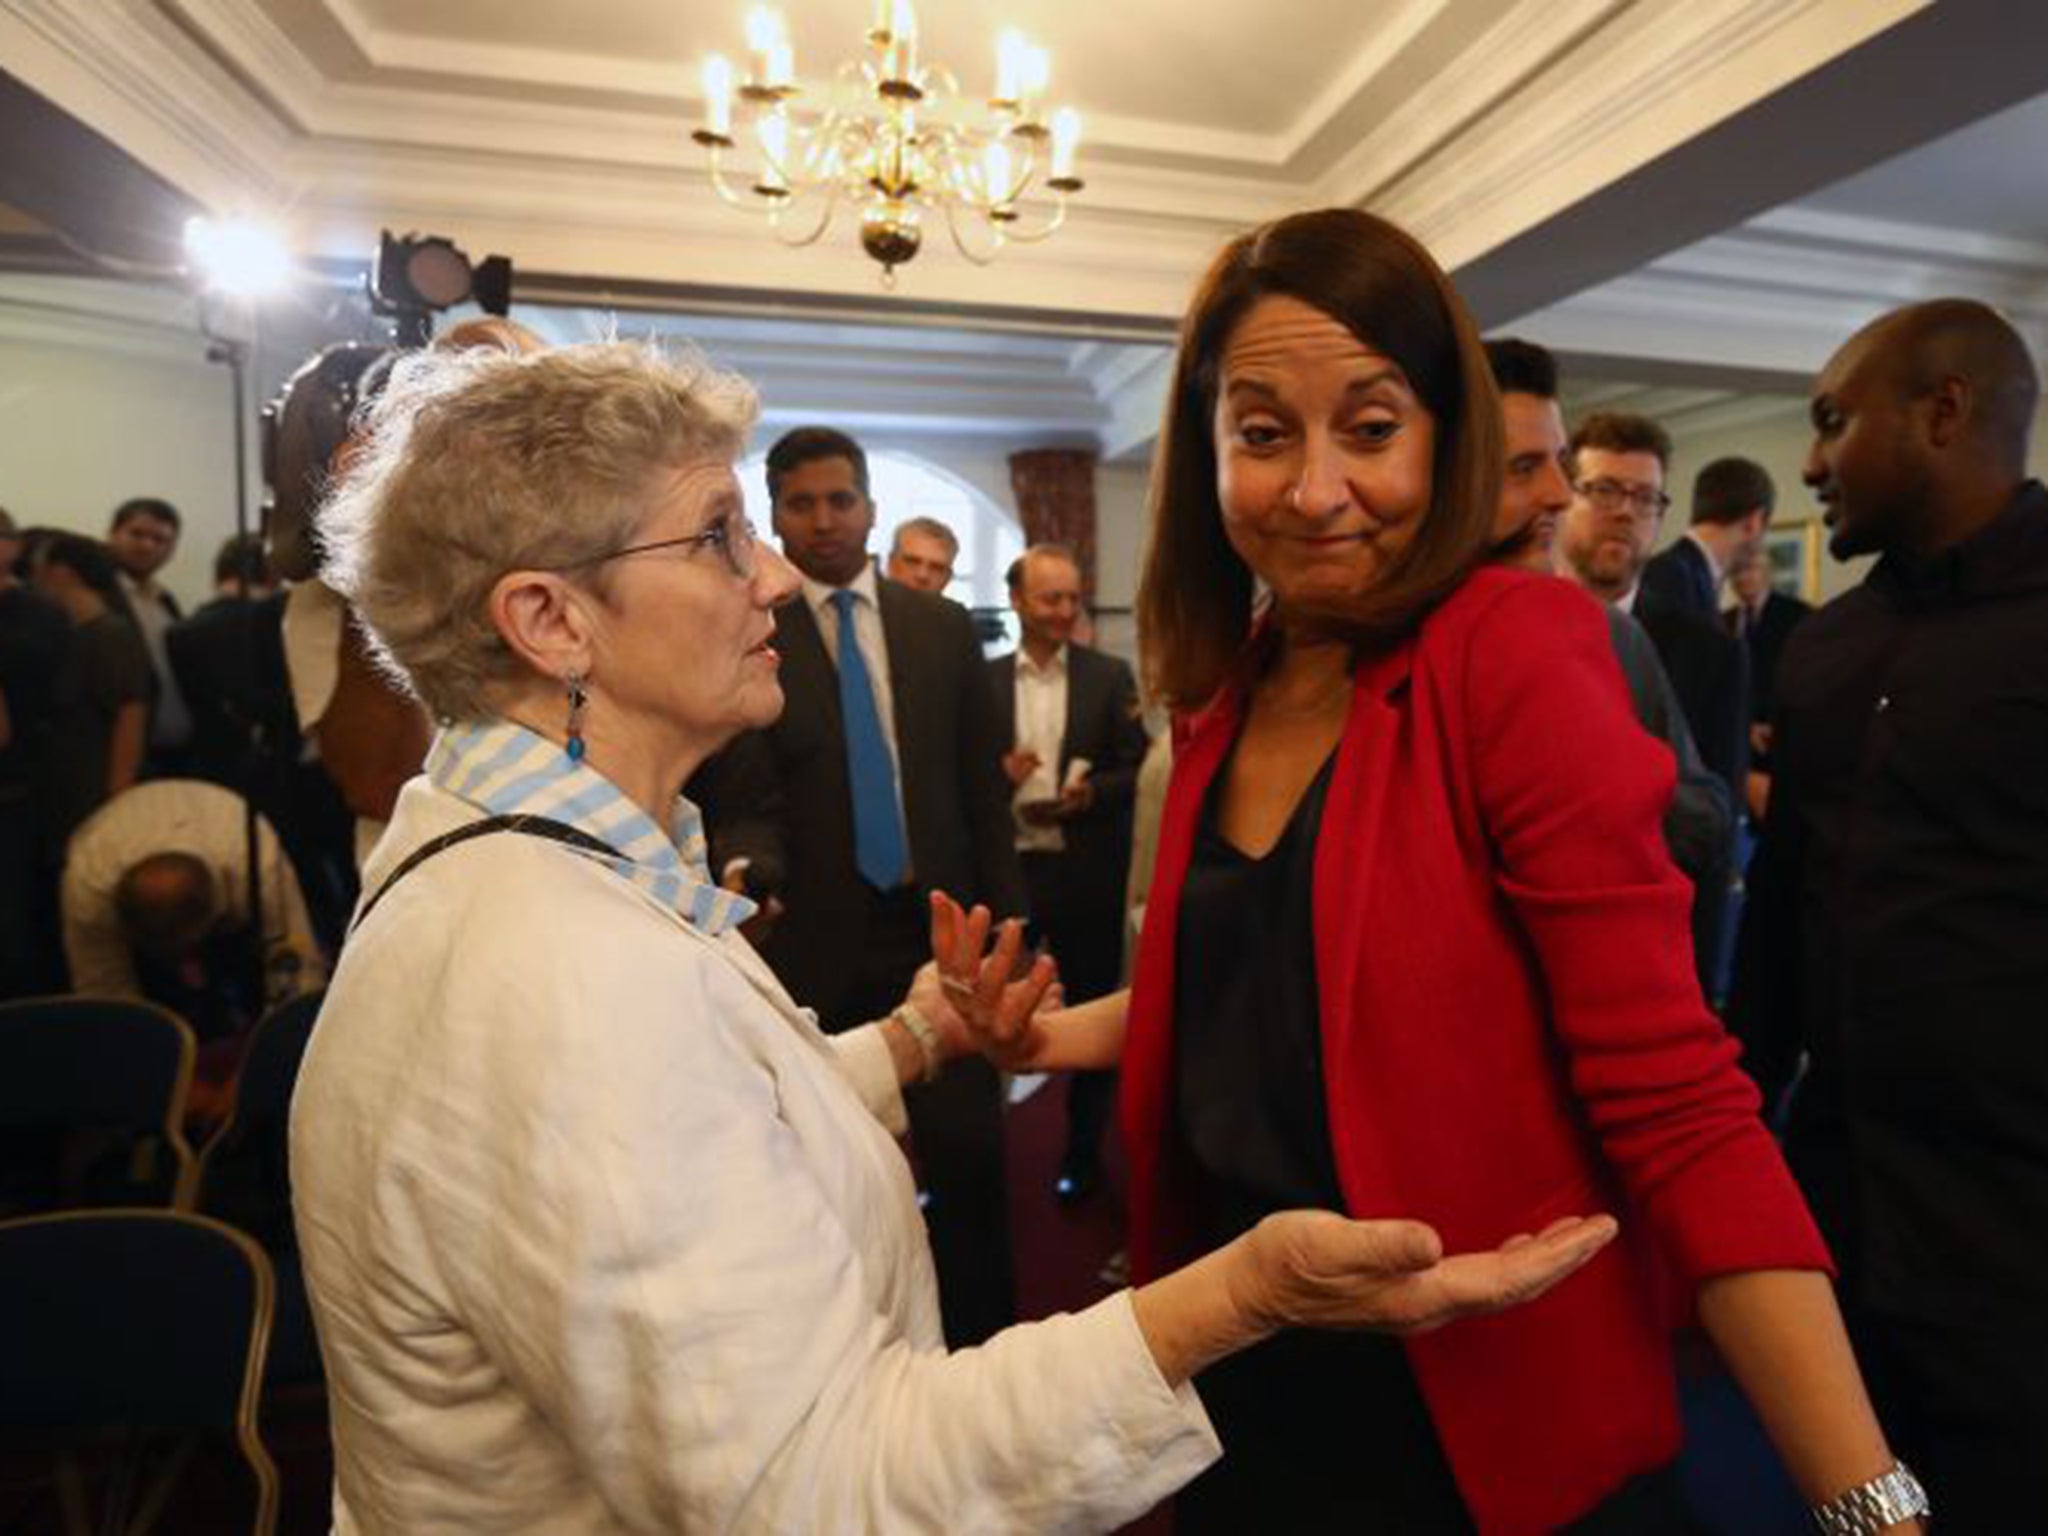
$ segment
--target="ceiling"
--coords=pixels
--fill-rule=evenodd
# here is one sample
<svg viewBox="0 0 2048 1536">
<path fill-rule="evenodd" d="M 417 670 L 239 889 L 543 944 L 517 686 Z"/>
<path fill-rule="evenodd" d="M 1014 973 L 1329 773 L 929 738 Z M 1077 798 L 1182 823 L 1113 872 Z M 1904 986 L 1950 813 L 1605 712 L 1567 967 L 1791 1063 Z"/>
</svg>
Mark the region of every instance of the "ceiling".
<svg viewBox="0 0 2048 1536">
<path fill-rule="evenodd" d="M 620 330 L 686 334 L 762 383 L 771 420 L 823 417 L 925 433 L 1096 443 L 1111 455 L 1142 449 L 1156 424 L 1166 341 L 1200 267 L 1228 234 L 1281 211 L 1335 203 L 1369 206 L 1413 228 L 1452 269 L 1483 320 L 1550 342 L 1596 390 L 1624 379 L 1676 411 L 1740 413 L 1744 392 L 1795 388 L 1846 332 L 1891 304 L 1937 292 L 1973 292 L 2005 304 L 2040 343 L 2048 320 L 2048 6 L 1957 0 L 1296 0 L 1279 7 L 1164 0 L 925 0 L 923 49 L 984 90 L 997 31 L 1015 22 L 1052 50 L 1054 97 L 1084 112 L 1083 193 L 1068 228 L 984 271 L 933 247 L 887 292 L 843 231 L 791 252 L 715 200 L 691 142 L 697 62 L 710 50 L 744 51 L 741 0 L 580 0 L 576 7 L 500 0 L 0 0 L 0 71 L 133 162 L 134 177 L 191 205 L 279 217 L 309 256 L 358 263 L 381 227 L 437 232 L 516 261 L 521 310 L 559 340 Z M 855 51 L 871 0 L 786 0 L 800 78 Z M 59 228 L 105 177 L 95 168 L 0 194 Z"/>
<path fill-rule="evenodd" d="M 1057 241 L 1008 256 L 996 278 L 936 250 L 905 271 L 898 295 L 880 295 L 874 269 L 837 237 L 805 251 L 782 250 L 711 194 L 687 131 L 697 120 L 696 66 L 706 52 L 742 45 L 744 5 L 736 0 L 585 0 L 574 6 L 480 0 L 0 0 L 0 65 L 203 205 L 280 216 L 307 251 L 361 254 L 382 225 L 447 232 L 470 248 L 508 251 L 530 277 L 595 294 L 618 282 L 659 286 L 674 294 L 772 291 L 969 309 L 1161 322 L 1176 316 L 1203 261 L 1225 235 L 1282 210 L 1335 203 L 1368 204 L 1409 226 L 1454 267 L 1509 244 L 1569 208 L 1773 103 L 1857 74 L 1865 45 L 1910 41 L 1942 14 L 1986 0 L 1495 0 L 1288 0 L 1284 7 L 1160 0 L 926 1 L 926 52 L 983 81 L 998 22 L 1022 22 L 1051 50 L 1057 94 L 1086 114 L 1082 199 Z M 801 73 L 856 52 L 873 0 L 792 0 L 785 7 Z M 1852 167 L 1820 151 L 1779 157 L 1819 184 Z M 1943 100 L 1995 93 L 2002 82 L 1975 78 L 1921 94 Z M 1931 110 L 1918 99 L 1889 115 L 1910 120 Z"/>
</svg>

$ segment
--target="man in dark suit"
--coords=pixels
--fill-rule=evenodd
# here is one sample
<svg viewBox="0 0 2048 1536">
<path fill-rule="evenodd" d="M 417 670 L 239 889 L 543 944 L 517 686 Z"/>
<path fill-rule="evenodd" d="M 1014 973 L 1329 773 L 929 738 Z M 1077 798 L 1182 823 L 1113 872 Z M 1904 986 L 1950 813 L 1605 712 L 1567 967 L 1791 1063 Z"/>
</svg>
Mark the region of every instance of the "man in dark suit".
<svg viewBox="0 0 2048 1536">
<path fill-rule="evenodd" d="M 1559 532 L 1564 571 L 1600 598 L 1631 614 L 1651 637 L 1690 726 L 1704 764 L 1735 795 L 1747 780 L 1749 713 L 1747 663 L 1742 646 L 1709 617 L 1660 600 L 1641 583 L 1661 517 L 1670 500 L 1663 488 L 1672 450 L 1669 436 L 1657 422 L 1633 414 L 1602 412 L 1586 417 L 1570 438 L 1576 493 Z M 1695 889 L 1694 932 L 1696 960 L 1705 994 L 1712 1001 L 1724 990 L 1728 900 L 1735 853 L 1731 841 L 1722 867 L 1702 872 Z"/>
<path fill-rule="evenodd" d="M 1825 507 L 1835 557 L 1880 556 L 1865 580 L 1799 625 L 1777 678 L 1774 790 L 1750 886 L 1733 1023 L 1747 1046 L 1744 1062 L 1774 1101 L 1808 1058 L 1789 1116 L 1785 1147 L 1840 1266 L 1843 1308 L 1890 1440 L 1926 1480 L 1941 1532 L 1972 1536 L 2043 1529 L 2036 1465 L 2048 1439 L 2048 1309 L 2041 1305 L 2048 1260 L 2048 661 L 2048 491 L 2026 475 L 2039 376 L 2022 336 L 1985 304 L 1942 299 L 1888 314 L 1848 340 L 1814 384 L 1806 478 Z"/>
<path fill-rule="evenodd" d="M 1777 673 L 1784 648 L 1794 629 L 1814 611 L 1809 603 L 1772 588 L 1770 565 L 1760 548 L 1732 568 L 1728 578 L 1737 603 L 1726 615 L 1730 633 L 1743 642 L 1748 653 L 1751 679 L 1750 772 L 1745 796 L 1748 814 L 1759 826 L 1767 812 Z"/>
<path fill-rule="evenodd" d="M 780 907 L 761 950 L 793 995 L 834 1032 L 886 1015 L 901 1001 L 917 968 L 929 958 L 928 891 L 945 890 L 964 903 L 986 903 L 999 917 L 1022 916 L 1026 908 L 1001 760 L 1007 745 L 970 615 L 955 603 L 879 577 L 867 552 L 874 521 L 865 454 L 854 440 L 830 428 L 802 428 L 776 442 L 766 460 L 775 531 L 804 580 L 800 596 L 776 614 L 786 708 L 774 727 L 741 737 L 701 772 L 688 791 L 705 813 L 716 869 Z M 927 1205 L 948 1341 L 957 1347 L 988 1337 L 1014 1318 L 999 1078 L 985 1062 L 970 1058 L 905 1094 Z"/>
<path fill-rule="evenodd" d="M 1641 589 L 1662 606 L 1688 611 L 1711 621 L 1719 621 L 1721 587 L 1734 567 L 1760 550 L 1775 504 L 1775 486 L 1765 468 L 1751 460 L 1728 456 L 1707 464 L 1695 477 L 1690 527 L 1680 539 L 1648 561 L 1641 574 Z"/>
<path fill-rule="evenodd" d="M 1727 616 L 1731 632 L 1746 644 L 1750 655 L 1752 720 L 1759 725 L 1767 725 L 1774 711 L 1776 677 L 1784 649 L 1794 629 L 1815 611 L 1808 602 L 1772 588 L 1769 563 L 1760 550 L 1730 570 L 1730 584 L 1737 601 Z"/>
<path fill-rule="evenodd" d="M 1081 572 L 1071 552 L 1057 545 L 1037 545 L 1014 561 L 1007 575 L 1011 602 L 1020 622 L 1021 648 L 992 663 L 998 705 L 1011 746 L 1002 763 L 1015 792 L 1017 843 L 1035 927 L 1057 960 L 1068 1002 L 1083 1002 L 1115 990 L 1120 982 L 1125 893 L 1131 852 L 1131 818 L 1137 774 L 1148 746 L 1129 665 L 1117 658 L 1071 641 L 1082 607 Z M 1067 1141 L 1054 1191 L 1063 1202 L 1083 1199 L 1100 1183 L 1101 1139 L 1114 1098 L 1113 1072 L 1076 1073 L 1069 1086 Z"/>
</svg>

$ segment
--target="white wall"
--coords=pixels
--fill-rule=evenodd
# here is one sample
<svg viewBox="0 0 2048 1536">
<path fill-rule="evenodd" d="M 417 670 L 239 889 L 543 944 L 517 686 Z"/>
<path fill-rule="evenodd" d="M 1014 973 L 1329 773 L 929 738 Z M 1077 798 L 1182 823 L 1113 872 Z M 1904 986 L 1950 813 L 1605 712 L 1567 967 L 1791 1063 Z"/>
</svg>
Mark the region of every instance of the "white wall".
<svg viewBox="0 0 2048 1536">
<path fill-rule="evenodd" d="M 212 594 L 211 564 L 221 543 L 235 531 L 232 382 L 227 367 L 209 361 L 194 299 L 175 287 L 105 280 L 0 275 L 0 502 L 22 526 L 46 525 L 104 537 L 112 508 L 132 496 L 161 496 L 179 509 L 184 523 L 179 548 L 162 578 L 188 608 Z M 255 411 L 317 346 L 342 338 L 320 294 L 302 308 L 269 316 L 250 366 L 246 458 L 252 527 L 261 501 Z"/>
<path fill-rule="evenodd" d="M 185 520 L 183 538 L 164 579 L 188 606 L 210 594 L 212 558 L 222 540 L 234 531 L 231 414 L 226 370 L 206 363 L 197 345 L 188 359 L 158 350 L 131 352 L 0 332 L 0 502 L 22 526 L 49 525 L 103 537 L 111 509 L 133 495 L 161 496 L 179 508 Z"/>
</svg>

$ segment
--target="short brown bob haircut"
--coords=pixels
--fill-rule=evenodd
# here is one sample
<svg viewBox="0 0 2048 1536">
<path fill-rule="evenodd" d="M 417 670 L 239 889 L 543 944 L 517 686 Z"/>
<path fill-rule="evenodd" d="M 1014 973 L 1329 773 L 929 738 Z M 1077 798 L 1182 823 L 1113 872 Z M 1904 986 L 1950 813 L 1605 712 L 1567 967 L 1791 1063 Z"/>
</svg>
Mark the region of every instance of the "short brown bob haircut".
<svg viewBox="0 0 2048 1536">
<path fill-rule="evenodd" d="M 1288 296 L 1322 310 L 1399 367 L 1436 426 L 1431 505 L 1414 536 L 1370 594 L 1329 619 L 1364 645 L 1383 644 L 1411 627 L 1488 558 L 1501 481 L 1502 427 L 1498 395 L 1476 329 L 1445 274 L 1421 244 L 1393 224 L 1361 210 L 1329 209 L 1287 216 L 1231 241 L 1209 269 L 1183 322 L 1150 493 L 1151 536 L 1136 604 L 1149 690 L 1174 709 L 1206 705 L 1240 666 L 1253 621 L 1254 575 L 1232 548 L 1223 529 L 1213 425 L 1224 350 L 1238 322 L 1266 296 Z"/>
</svg>

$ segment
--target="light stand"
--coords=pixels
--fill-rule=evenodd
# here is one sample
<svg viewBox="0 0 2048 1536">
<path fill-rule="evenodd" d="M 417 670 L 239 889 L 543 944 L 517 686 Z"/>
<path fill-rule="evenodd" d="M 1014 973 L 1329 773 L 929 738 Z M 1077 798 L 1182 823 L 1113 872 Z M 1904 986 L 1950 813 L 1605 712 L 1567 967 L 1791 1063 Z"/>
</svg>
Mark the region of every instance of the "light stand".
<svg viewBox="0 0 2048 1536">
<path fill-rule="evenodd" d="M 198 325 L 208 341 L 206 360 L 226 366 L 230 378 L 235 526 L 238 553 L 246 550 L 251 524 L 247 469 L 248 364 L 252 341 L 220 330 L 207 301 L 213 295 L 240 300 L 247 311 L 252 339 L 255 332 L 255 297 L 280 284 L 289 271 L 289 260 L 278 238 L 253 226 L 221 225 L 198 219 L 187 225 L 186 246 L 204 282 L 198 298 Z M 249 993 L 257 1019 L 268 1006 L 269 937 L 264 920 L 260 858 L 260 819 L 255 796 L 263 750 L 261 720 L 252 717 L 245 722 L 243 785 L 245 881 L 251 935 Z M 238 557 L 234 575 L 236 600 L 246 603 L 250 599 L 248 561 Z"/>
</svg>

